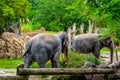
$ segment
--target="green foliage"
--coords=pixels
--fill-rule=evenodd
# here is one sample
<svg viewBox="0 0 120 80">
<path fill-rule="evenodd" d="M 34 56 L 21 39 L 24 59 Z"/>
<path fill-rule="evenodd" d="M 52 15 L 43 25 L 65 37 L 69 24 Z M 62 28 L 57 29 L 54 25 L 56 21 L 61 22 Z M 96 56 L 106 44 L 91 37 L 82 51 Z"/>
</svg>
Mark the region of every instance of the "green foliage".
<svg viewBox="0 0 120 80">
<path fill-rule="evenodd" d="M 67 27 L 71 27 L 74 22 L 77 23 L 77 27 L 79 27 L 80 24 L 83 23 L 85 24 L 85 32 L 88 26 L 88 20 L 90 20 L 95 24 L 93 25 L 101 28 L 102 27 L 107 28 L 109 30 L 104 33 L 105 34 L 110 31 L 111 33 L 107 33 L 107 36 L 112 33 L 114 31 L 115 32 L 113 36 L 116 36 L 116 38 L 120 39 L 120 34 L 119 29 L 117 30 L 120 24 L 120 4 L 120 0 L 51 0 L 53 1 L 49 0 L 3 0 L 1 1 L 0 2 L 0 23 L 1 21 L 0 26 L 6 26 L 12 21 L 16 22 L 19 18 L 23 19 L 29 18 L 29 19 L 32 24 L 32 30 L 40 29 L 41 27 L 45 27 L 46 30 L 53 31 L 65 31 L 69 28 Z"/>
<path fill-rule="evenodd" d="M 93 25 L 101 28 L 102 27 L 106 28 L 107 26 L 107 29 L 110 28 L 119 26 L 120 21 L 120 7 L 119 0 L 63 0 L 65 1 L 61 0 L 29 0 L 32 6 L 31 9 L 30 17 L 29 17 L 32 22 L 33 25 L 37 24 L 37 28 L 35 29 L 39 29 L 41 27 L 45 27 L 46 30 L 55 31 L 65 30 L 65 31 L 75 22 L 77 23 L 77 27 L 79 27 L 80 24 L 83 23 L 85 24 L 85 30 L 84 30 L 85 32 L 88 26 L 88 20 L 90 20 L 95 24 Z M 110 29 L 113 30 L 116 32 L 114 35 L 114 37 L 117 33 L 117 37 L 119 37 L 119 31 L 116 31 L 115 27 L 114 29 Z M 105 33 L 110 31 L 107 31 L 103 34 L 107 34 L 108 37 L 109 33 Z M 112 32 L 111 30 L 110 32 Z"/>
<path fill-rule="evenodd" d="M 32 25 L 32 29 L 33 31 L 37 30 L 41 28 L 41 26 L 38 22 L 35 24 L 30 24 Z"/>
<path fill-rule="evenodd" d="M 72 8 L 72 12 L 71 13 L 75 12 L 80 14 L 80 16 L 83 21 L 85 20 L 89 21 L 87 20 L 92 20 L 92 21 L 96 26 L 101 27 L 106 27 L 110 21 L 108 20 L 117 20 L 120 16 L 118 15 L 120 12 L 120 8 L 117 7 L 120 7 L 119 3 L 120 1 L 118 0 L 99 0 L 95 1 L 95 0 L 94 1 L 88 0 L 75 0 L 68 8 L 70 11 Z"/>
<path fill-rule="evenodd" d="M 30 13 L 35 15 L 32 15 L 34 18 L 31 17 L 31 18 L 33 22 L 31 23 L 35 24 L 39 22 L 39 25 L 46 28 L 46 30 L 54 31 L 58 31 L 67 29 L 67 27 L 68 25 L 66 25 L 69 21 L 64 18 L 65 13 L 67 12 L 65 8 L 65 7 L 71 3 L 73 1 L 71 0 L 51 0 L 53 1 L 49 0 L 38 0 L 40 1 L 28 0 L 30 1 L 32 5 L 36 4 L 36 5 L 36 6 L 32 6 L 32 9 L 31 10 L 35 12 Z M 73 22 L 70 24 L 69 25 L 69 26 L 73 24 Z M 39 3 L 37 4 L 35 3 Z"/>
<path fill-rule="evenodd" d="M 73 67 L 74 68 L 83 66 L 84 64 L 87 60 L 86 56 L 87 57 L 86 55 L 79 54 L 72 52 L 71 53 L 70 51 L 69 56 L 70 67 Z"/>
<path fill-rule="evenodd" d="M 100 61 L 96 59 L 93 55 L 85 54 L 81 54 L 69 51 L 69 59 L 70 67 L 74 67 L 75 68 L 83 66 L 85 62 L 92 62 L 96 64 L 97 65 L 101 63 Z"/>
<path fill-rule="evenodd" d="M 84 65 L 84 63 L 89 61 L 94 63 L 98 65 L 99 63 L 100 65 L 100 61 L 93 57 L 93 55 L 83 54 L 79 54 L 71 51 L 70 50 L 68 54 L 70 55 L 68 55 L 69 63 L 69 67 L 72 68 L 78 68 L 79 66 L 79 68 Z M 0 68 L 16 68 L 19 64 L 23 64 L 23 62 L 24 64 L 23 59 L 0 59 Z M 59 67 L 64 68 L 66 67 L 64 63 L 65 63 L 63 54 L 61 54 L 60 58 L 60 62 L 61 66 Z M 34 63 L 29 67 L 34 68 L 38 68 L 39 67 L 37 63 L 36 62 L 32 62 Z M 46 64 L 46 67 L 51 68 L 51 63 L 49 60 Z"/>
<path fill-rule="evenodd" d="M 100 61 L 96 58 L 92 56 L 91 56 L 87 58 L 88 61 L 96 64 L 97 65 L 101 64 L 100 63 Z"/>
<path fill-rule="evenodd" d="M 21 59 L 0 59 L 0 68 L 17 68 L 18 65 L 23 63 L 23 60 Z"/>
<path fill-rule="evenodd" d="M 27 32 L 31 32 L 32 30 L 32 24 L 28 23 L 24 24 L 22 24 L 21 29 L 21 30 L 24 34 L 25 31 L 27 34 Z"/>
<path fill-rule="evenodd" d="M 5 26 L 9 25 L 10 22 L 18 20 L 20 18 L 27 18 L 28 16 L 30 5 L 30 3 L 26 0 L 4 0 L 0 1 L 0 22 L 3 22 L 1 23 L 0 24 L 0 26 Z"/>
</svg>

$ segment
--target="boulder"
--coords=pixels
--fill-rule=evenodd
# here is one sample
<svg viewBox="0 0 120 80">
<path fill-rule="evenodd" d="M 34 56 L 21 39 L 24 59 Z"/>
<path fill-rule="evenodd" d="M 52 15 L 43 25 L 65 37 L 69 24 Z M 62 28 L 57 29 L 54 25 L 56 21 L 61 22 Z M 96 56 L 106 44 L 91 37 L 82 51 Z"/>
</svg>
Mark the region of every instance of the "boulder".
<svg viewBox="0 0 120 80">
<path fill-rule="evenodd" d="M 24 46 L 26 42 L 31 38 L 25 35 L 23 36 L 16 35 L 18 34 L 8 32 L 4 32 L 2 35 L 2 36 L 0 40 L 0 58 L 21 58 L 23 54 Z"/>
</svg>

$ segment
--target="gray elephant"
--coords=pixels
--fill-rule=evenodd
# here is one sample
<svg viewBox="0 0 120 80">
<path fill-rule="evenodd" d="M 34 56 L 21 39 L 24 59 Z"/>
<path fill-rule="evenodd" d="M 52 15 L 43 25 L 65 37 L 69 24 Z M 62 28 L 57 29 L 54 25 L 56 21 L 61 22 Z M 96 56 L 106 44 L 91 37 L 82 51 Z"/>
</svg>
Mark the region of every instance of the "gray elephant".
<svg viewBox="0 0 120 80">
<path fill-rule="evenodd" d="M 40 68 L 44 68 L 45 67 L 45 63 L 49 60 L 51 60 L 52 66 L 53 68 L 57 68 L 60 67 L 60 63 L 59 59 L 61 51 L 62 53 L 64 52 L 68 52 L 67 49 L 68 51 L 67 45 L 68 37 L 66 33 L 64 32 L 60 32 L 60 33 L 56 35 L 54 34 L 42 33 L 44 34 L 39 34 L 30 39 L 25 46 L 23 58 L 24 58 L 24 68 L 29 68 L 29 67 L 33 61 L 38 63 L 38 64 Z M 67 53 L 64 53 L 64 54 L 66 58 L 64 59 L 67 59 Z M 65 50 L 67 51 L 64 51 Z"/>
<path fill-rule="evenodd" d="M 110 49 L 111 50 L 110 57 L 110 63 L 112 63 L 113 59 L 113 41 L 111 37 L 110 37 L 100 40 L 97 39 L 101 36 L 98 34 L 93 34 L 95 33 L 91 34 L 93 33 L 89 34 L 84 34 L 73 37 L 72 41 L 71 42 L 71 50 L 75 51 L 76 52 L 83 53 L 87 53 L 85 54 L 92 52 L 96 58 L 99 58 L 100 54 L 100 50 L 104 47 L 106 47 Z"/>
</svg>

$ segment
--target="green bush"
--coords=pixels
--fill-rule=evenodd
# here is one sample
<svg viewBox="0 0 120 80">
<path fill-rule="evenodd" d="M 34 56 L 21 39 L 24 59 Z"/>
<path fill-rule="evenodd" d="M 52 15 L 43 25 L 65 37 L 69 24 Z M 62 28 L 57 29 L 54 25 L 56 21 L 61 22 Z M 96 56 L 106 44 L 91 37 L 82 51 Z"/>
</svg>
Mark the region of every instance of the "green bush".
<svg viewBox="0 0 120 80">
<path fill-rule="evenodd" d="M 87 55 L 85 54 L 80 54 L 70 51 L 69 52 L 68 56 L 69 54 L 69 61 L 70 67 L 80 67 L 84 65 L 84 64 L 87 60 Z"/>
<path fill-rule="evenodd" d="M 101 64 L 100 63 L 100 61 L 96 58 L 92 56 L 91 56 L 87 58 L 88 61 L 96 64 L 97 65 Z"/>
<path fill-rule="evenodd" d="M 37 30 L 41 28 L 41 24 L 37 23 L 35 23 L 34 25 L 33 23 L 32 29 L 33 31 Z"/>
<path fill-rule="evenodd" d="M 21 29 L 22 32 L 31 32 L 32 30 L 32 24 L 28 23 L 24 24 L 22 24 Z"/>
</svg>

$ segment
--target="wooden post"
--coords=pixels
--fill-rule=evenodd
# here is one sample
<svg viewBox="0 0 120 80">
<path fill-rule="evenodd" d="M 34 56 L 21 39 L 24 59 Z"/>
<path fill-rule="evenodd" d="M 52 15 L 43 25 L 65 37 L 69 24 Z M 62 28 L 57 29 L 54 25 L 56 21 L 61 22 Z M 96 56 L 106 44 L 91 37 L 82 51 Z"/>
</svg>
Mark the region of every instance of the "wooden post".
<svg viewBox="0 0 120 80">
<path fill-rule="evenodd" d="M 90 20 L 89 21 L 88 32 L 88 33 L 92 33 L 93 24 L 92 24 Z"/>
<path fill-rule="evenodd" d="M 80 31 L 79 29 L 80 34 L 83 34 L 84 30 L 84 26 L 83 22 L 80 26 Z"/>
<path fill-rule="evenodd" d="M 68 46 L 69 50 L 71 46 L 71 28 L 68 28 L 68 40 L 69 46 L 68 44 L 69 48 Z"/>
<path fill-rule="evenodd" d="M 98 33 L 98 28 L 96 26 L 94 29 L 94 33 Z"/>
<path fill-rule="evenodd" d="M 19 35 L 21 35 L 21 19 L 19 19 L 17 23 L 16 29 L 17 27 L 17 32 L 15 32 Z"/>
<path fill-rule="evenodd" d="M 73 26 L 73 31 L 72 29 L 73 33 L 73 38 L 76 34 L 76 23 L 74 23 Z"/>
</svg>

